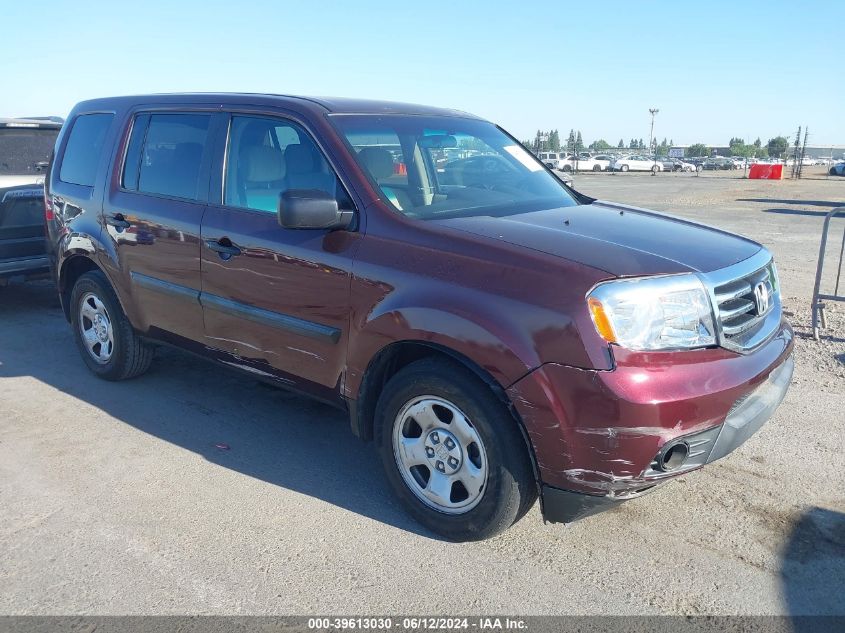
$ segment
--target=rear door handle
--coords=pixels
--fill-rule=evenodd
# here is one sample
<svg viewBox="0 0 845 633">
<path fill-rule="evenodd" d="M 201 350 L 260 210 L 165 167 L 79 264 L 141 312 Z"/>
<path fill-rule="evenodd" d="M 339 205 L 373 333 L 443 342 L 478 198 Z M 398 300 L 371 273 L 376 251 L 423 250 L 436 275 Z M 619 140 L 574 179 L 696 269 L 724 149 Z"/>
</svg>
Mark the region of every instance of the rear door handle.
<svg viewBox="0 0 845 633">
<path fill-rule="evenodd" d="M 230 257 L 239 255 L 243 252 L 239 247 L 233 244 L 226 238 L 221 238 L 221 240 L 210 239 L 205 241 L 207 247 L 221 255 L 221 257 L 229 258 Z"/>
<path fill-rule="evenodd" d="M 119 213 L 110 216 L 106 216 L 105 220 L 106 224 L 107 224 L 121 230 L 128 229 L 131 225 L 131 223 L 125 219 L 123 215 Z"/>
</svg>

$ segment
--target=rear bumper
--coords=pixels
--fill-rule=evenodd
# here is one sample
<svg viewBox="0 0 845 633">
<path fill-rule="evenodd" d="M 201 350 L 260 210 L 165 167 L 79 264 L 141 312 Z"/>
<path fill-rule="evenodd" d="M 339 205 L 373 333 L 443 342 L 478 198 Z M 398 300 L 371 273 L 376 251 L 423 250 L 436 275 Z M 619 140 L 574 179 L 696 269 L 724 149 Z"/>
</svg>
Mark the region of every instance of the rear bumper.
<svg viewBox="0 0 845 633">
<path fill-rule="evenodd" d="M 48 274 L 50 270 L 48 257 L 44 256 L 29 257 L 0 260 L 0 278 L 6 278 L 20 276 L 38 276 Z"/>
</svg>

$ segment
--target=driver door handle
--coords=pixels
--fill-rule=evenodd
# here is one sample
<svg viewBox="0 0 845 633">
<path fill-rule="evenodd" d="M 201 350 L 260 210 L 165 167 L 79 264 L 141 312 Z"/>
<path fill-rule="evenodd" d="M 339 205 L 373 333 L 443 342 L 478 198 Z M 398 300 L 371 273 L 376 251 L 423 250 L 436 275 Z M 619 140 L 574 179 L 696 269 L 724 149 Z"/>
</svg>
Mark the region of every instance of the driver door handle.
<svg viewBox="0 0 845 633">
<path fill-rule="evenodd" d="M 106 224 L 107 224 L 118 229 L 128 229 L 131 225 L 131 223 L 125 219 L 122 213 L 117 213 L 110 216 L 106 216 L 105 219 Z"/>
<path fill-rule="evenodd" d="M 226 238 L 222 238 L 219 240 L 209 239 L 205 241 L 206 246 L 211 250 L 216 252 L 222 256 L 230 257 L 239 255 L 243 252 L 239 247 L 233 244 Z"/>
</svg>

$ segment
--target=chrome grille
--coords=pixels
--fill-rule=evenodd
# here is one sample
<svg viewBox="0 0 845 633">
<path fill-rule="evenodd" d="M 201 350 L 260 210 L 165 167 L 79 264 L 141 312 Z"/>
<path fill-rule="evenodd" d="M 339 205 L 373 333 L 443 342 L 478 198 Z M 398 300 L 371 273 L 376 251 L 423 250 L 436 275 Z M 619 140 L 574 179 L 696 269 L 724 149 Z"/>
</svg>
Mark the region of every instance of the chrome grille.
<svg viewBox="0 0 845 633">
<path fill-rule="evenodd" d="M 763 250 L 764 257 L 758 256 L 724 270 L 707 276 L 709 278 L 718 330 L 720 334 L 720 342 L 723 346 L 740 351 L 748 350 L 762 343 L 776 328 L 780 321 L 781 306 L 776 274 L 769 254 Z"/>
</svg>

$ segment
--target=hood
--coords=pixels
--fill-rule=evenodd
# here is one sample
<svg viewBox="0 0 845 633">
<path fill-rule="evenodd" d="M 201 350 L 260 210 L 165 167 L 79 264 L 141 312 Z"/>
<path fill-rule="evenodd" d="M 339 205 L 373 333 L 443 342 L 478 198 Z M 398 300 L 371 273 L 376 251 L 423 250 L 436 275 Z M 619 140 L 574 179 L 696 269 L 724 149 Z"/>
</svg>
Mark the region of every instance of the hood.
<svg viewBox="0 0 845 633">
<path fill-rule="evenodd" d="M 762 248 L 758 243 L 736 235 L 681 219 L 638 208 L 599 201 L 590 204 L 495 217 L 483 216 L 434 220 L 437 224 L 561 257 L 619 276 L 629 276 L 691 272 L 709 272 L 732 265 L 752 256 Z"/>
</svg>

